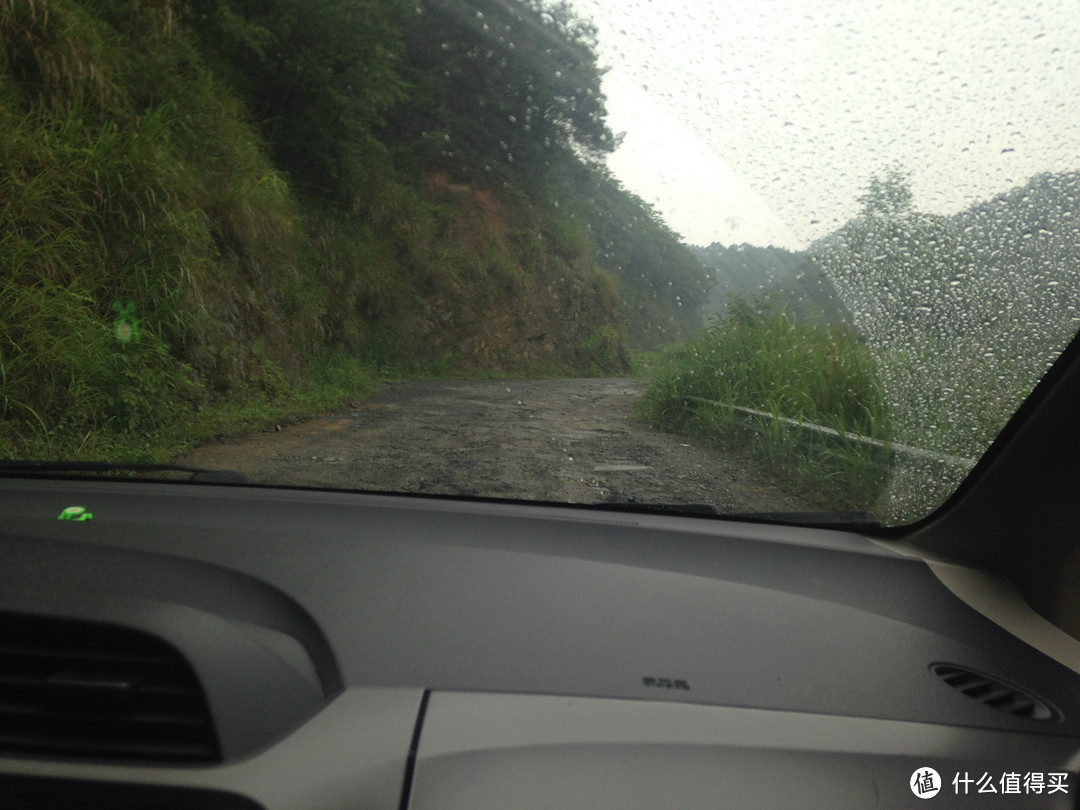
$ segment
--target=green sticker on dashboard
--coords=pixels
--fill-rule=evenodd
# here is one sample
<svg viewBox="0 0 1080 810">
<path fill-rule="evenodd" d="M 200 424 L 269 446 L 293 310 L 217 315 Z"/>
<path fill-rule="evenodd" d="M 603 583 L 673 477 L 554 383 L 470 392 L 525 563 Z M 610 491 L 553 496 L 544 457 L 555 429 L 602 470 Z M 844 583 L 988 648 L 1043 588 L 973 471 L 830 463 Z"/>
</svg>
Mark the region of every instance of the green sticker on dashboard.
<svg viewBox="0 0 1080 810">
<path fill-rule="evenodd" d="M 85 521 L 93 518 L 93 514 L 87 511 L 85 507 L 77 506 L 71 506 L 64 509 L 57 518 L 60 520 Z"/>
</svg>

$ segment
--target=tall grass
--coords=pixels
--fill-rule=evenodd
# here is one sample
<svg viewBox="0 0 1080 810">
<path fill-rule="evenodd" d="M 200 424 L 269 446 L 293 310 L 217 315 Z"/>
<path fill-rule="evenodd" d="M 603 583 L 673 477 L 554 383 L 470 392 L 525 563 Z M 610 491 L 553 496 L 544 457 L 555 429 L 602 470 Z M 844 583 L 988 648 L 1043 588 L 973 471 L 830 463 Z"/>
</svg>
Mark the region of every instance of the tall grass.
<svg viewBox="0 0 1080 810">
<path fill-rule="evenodd" d="M 873 348 L 842 330 L 804 323 L 776 311 L 759 311 L 745 301 L 694 340 L 673 349 L 650 365 L 651 382 L 638 410 L 645 419 L 666 430 L 705 435 L 723 447 L 749 452 L 824 509 L 868 509 L 889 525 L 913 522 L 930 513 L 950 496 L 1001 431 L 1054 358 L 1052 354 L 1032 356 L 999 335 L 972 334 L 943 337 L 925 334 Z M 783 420 L 792 420 L 832 428 L 842 436 L 829 436 Z M 855 435 L 876 439 L 877 445 L 853 439 Z M 739 408 L 761 411 L 769 416 L 752 416 Z"/>
<path fill-rule="evenodd" d="M 296 354 L 279 291 L 296 280 L 298 213 L 283 177 L 273 170 L 240 105 L 202 70 L 190 44 L 173 29 L 174 3 L 141 4 L 109 24 L 90 10 L 101 4 L 51 0 L 0 0 L 0 391 L 1 453 L 13 456 L 106 457 L 125 447 L 125 457 L 137 456 L 168 428 L 230 390 L 237 398 L 263 396 L 259 382 L 288 372 L 296 383 Z M 138 340 L 121 340 L 114 330 L 119 307 L 137 327 Z"/>
<path fill-rule="evenodd" d="M 702 435 L 728 449 L 751 453 L 778 477 L 797 488 L 820 507 L 840 510 L 878 508 L 887 484 L 892 430 L 884 395 L 876 375 L 874 362 L 864 346 L 842 329 L 798 322 L 781 311 L 759 311 L 744 301 L 694 339 L 669 351 L 657 368 L 639 405 L 639 415 L 657 427 L 670 431 Z M 840 435 L 831 435 L 794 425 L 792 420 L 830 428 Z M 869 437 L 881 445 L 860 442 L 852 436 Z M 742 409 L 757 411 L 769 416 L 748 414 Z"/>
<path fill-rule="evenodd" d="M 185 366 L 176 363 L 167 346 L 153 332 L 140 336 L 139 342 L 118 342 L 113 326 L 94 315 L 90 297 L 76 285 L 63 286 L 44 279 L 32 285 L 20 285 L 9 279 L 0 284 L 0 308 L 5 314 L 0 351 L 0 454 L 12 457 L 89 458 L 112 452 L 120 442 L 135 448 L 183 414 L 191 400 L 194 386 Z"/>
<path fill-rule="evenodd" d="M 211 74 L 184 22 L 191 5 L 178 0 L 0 0 L 0 455 L 85 458 L 149 458 L 183 436 L 227 432 L 368 390 L 374 377 L 433 374 L 610 372 L 625 355 L 625 332 L 620 326 L 621 294 L 588 256 L 586 232 L 567 215 L 548 214 L 525 251 L 511 239 L 538 210 L 519 198 L 512 206 L 489 190 L 466 186 L 436 190 L 424 178 L 406 177 L 383 159 L 370 168 L 347 209 L 338 201 L 296 197 L 236 96 Z M 114 323 L 122 310 L 137 327 L 138 340 L 123 340 Z"/>
</svg>

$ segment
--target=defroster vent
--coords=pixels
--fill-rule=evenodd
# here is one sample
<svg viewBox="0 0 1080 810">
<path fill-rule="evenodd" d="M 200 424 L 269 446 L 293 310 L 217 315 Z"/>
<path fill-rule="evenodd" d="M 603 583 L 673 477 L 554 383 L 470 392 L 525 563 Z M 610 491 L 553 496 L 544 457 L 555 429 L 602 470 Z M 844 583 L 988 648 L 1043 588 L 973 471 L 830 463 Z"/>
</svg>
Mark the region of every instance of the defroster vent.
<svg viewBox="0 0 1080 810">
<path fill-rule="evenodd" d="M 220 753 L 205 697 L 191 666 L 174 647 L 151 635 L 128 628 L 70 620 L 0 613 L 0 753 L 100 759 L 175 762 L 219 762 Z"/>
</svg>

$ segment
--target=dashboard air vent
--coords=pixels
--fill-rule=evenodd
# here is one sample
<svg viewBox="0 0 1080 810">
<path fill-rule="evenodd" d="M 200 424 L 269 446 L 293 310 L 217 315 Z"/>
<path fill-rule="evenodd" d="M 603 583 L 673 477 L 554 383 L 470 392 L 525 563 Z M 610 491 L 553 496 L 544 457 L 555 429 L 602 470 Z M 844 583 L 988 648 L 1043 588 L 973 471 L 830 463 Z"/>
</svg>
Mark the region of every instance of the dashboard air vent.
<svg viewBox="0 0 1080 810">
<path fill-rule="evenodd" d="M 976 671 L 955 665 L 938 663 L 931 666 L 931 671 L 948 685 L 983 704 L 1020 718 L 1044 721 L 1061 719 L 1059 714 L 1048 705 L 1028 693 Z"/>
<path fill-rule="evenodd" d="M 0 753 L 171 762 L 218 762 L 221 756 L 205 698 L 190 665 L 172 646 L 149 634 L 121 627 L 69 620 L 0 613 Z"/>
</svg>

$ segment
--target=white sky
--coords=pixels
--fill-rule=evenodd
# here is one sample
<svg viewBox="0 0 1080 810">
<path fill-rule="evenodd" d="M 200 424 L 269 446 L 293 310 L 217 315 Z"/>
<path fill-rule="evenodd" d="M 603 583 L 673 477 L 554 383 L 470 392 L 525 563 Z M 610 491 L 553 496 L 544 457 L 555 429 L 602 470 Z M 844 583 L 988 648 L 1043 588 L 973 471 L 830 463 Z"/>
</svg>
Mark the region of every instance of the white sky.
<svg viewBox="0 0 1080 810">
<path fill-rule="evenodd" d="M 608 162 L 626 186 L 660 209 L 668 225 L 694 244 L 751 242 L 797 248 L 835 229 L 855 214 L 869 176 L 897 162 L 912 173 L 916 208 L 948 214 L 1021 184 L 1038 172 L 1080 169 L 1080 4 L 1075 0 L 947 0 L 883 0 L 871 4 L 847 0 L 571 0 L 598 25 L 600 63 L 611 68 L 604 81 L 612 130 L 626 133 L 624 145 Z"/>
</svg>

